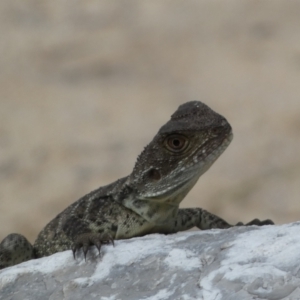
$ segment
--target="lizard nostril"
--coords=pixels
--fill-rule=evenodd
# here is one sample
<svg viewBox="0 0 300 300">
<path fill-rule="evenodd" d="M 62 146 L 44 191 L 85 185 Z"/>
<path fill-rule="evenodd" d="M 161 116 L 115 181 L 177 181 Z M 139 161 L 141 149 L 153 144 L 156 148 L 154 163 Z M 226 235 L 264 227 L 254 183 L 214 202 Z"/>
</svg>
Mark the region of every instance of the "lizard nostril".
<svg viewBox="0 0 300 300">
<path fill-rule="evenodd" d="M 160 180 L 161 179 L 161 175 L 159 171 L 156 169 L 153 168 L 149 170 L 148 173 L 148 177 L 153 180 L 156 181 Z"/>
</svg>

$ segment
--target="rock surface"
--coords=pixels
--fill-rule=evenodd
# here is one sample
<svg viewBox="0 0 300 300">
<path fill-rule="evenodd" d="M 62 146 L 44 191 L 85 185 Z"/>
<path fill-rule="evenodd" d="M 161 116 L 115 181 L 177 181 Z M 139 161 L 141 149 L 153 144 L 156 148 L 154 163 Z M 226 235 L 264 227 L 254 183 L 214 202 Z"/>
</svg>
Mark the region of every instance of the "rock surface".
<svg viewBox="0 0 300 300">
<path fill-rule="evenodd" d="M 226 117 L 232 126 L 234 134 L 233 142 L 223 155 L 201 179 L 182 203 L 182 207 L 201 207 L 233 223 L 259 218 L 270 218 L 277 224 L 300 220 L 300 153 L 300 83 L 300 1 L 207 0 L 171 1 L 125 1 L 23 0 L 0 0 L 0 240 L 12 232 L 23 233 L 32 243 L 45 225 L 70 204 L 89 192 L 129 174 L 132 169 L 137 156 L 181 103 L 196 99 L 201 100 Z"/>
<path fill-rule="evenodd" d="M 33 260 L 13 267 L 5 269 L 0 272 L 0 299 L 9 299 L 13 300 L 24 299 L 101 299 L 105 300 L 122 299 L 147 299 L 151 300 L 166 299 L 196 299 L 215 300 L 268 299 L 272 300 L 281 299 L 300 299 L 300 222 L 280 226 L 250 227 L 242 227 L 225 230 L 218 230 L 185 232 L 167 236 L 157 234 L 128 240 L 116 241 L 115 247 L 109 246 L 103 247 L 101 257 L 97 255 L 96 249 L 92 249 L 85 263 L 81 254 L 74 260 L 70 251 L 63 252 L 37 260 Z"/>
</svg>

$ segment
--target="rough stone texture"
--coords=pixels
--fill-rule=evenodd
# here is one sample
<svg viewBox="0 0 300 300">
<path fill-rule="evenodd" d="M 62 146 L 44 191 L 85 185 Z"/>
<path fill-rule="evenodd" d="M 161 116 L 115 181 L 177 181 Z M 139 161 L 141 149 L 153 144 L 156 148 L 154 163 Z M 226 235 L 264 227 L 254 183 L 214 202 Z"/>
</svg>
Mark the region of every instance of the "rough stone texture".
<svg viewBox="0 0 300 300">
<path fill-rule="evenodd" d="M 116 242 L 116 247 L 104 246 L 101 258 L 97 254 L 96 250 L 90 253 L 86 262 L 81 257 L 74 261 L 70 250 L 37 260 L 33 260 L 13 267 L 5 269 L 0 272 L 0 300 L 47 299 L 101 299 L 106 300 L 120 299 L 124 300 L 147 299 L 151 300 L 166 299 L 193 299 L 216 300 L 267 299 L 272 300 L 286 299 L 293 300 L 300 299 L 300 269 L 299 265 L 300 257 L 300 222 L 280 226 L 250 227 L 243 227 L 226 230 L 192 231 L 167 236 L 158 234 Z"/>
<path fill-rule="evenodd" d="M 227 118 L 233 128 L 234 140 L 226 152 L 199 182 L 183 202 L 183 207 L 202 207 L 222 217 L 228 222 L 249 221 L 255 217 L 262 219 L 269 218 L 278 223 L 297 221 L 300 217 L 300 158 L 299 154 L 300 144 L 300 83 L 300 1 L 211 0 L 167 1 L 125 1 L 21 0 L 0 0 L 0 240 L 12 232 L 23 233 L 32 243 L 45 225 L 67 206 L 88 192 L 129 174 L 139 153 L 179 104 L 196 99 L 204 102 Z"/>
</svg>

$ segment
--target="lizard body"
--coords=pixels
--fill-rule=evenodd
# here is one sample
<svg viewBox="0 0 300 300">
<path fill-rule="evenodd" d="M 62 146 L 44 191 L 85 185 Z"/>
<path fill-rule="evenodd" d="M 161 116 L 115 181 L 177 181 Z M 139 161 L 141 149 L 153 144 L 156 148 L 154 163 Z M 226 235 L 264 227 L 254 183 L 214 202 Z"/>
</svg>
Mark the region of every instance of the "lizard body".
<svg viewBox="0 0 300 300">
<path fill-rule="evenodd" d="M 231 127 L 225 118 L 212 110 L 206 105 L 198 101 L 190 101 L 180 106 L 167 123 L 162 126 L 154 138 L 145 148 L 139 156 L 131 174 L 108 185 L 91 192 L 69 206 L 49 223 L 45 227 L 39 234 L 33 246 L 20 234 L 10 234 L 0 243 L 0 269 L 9 266 L 31 259 L 50 255 L 57 252 L 72 249 L 74 256 L 82 248 L 85 256 L 90 246 L 95 245 L 99 251 L 102 244 L 112 242 L 116 239 L 125 239 L 145 235 L 151 233 L 159 233 L 168 234 L 189 229 L 195 226 L 203 230 L 213 228 L 228 228 L 232 226 L 220 218 L 200 208 L 179 209 L 179 204 L 201 176 L 223 152 L 232 140 L 232 132 Z M 273 224 L 271 220 L 260 221 L 256 219 L 245 225 L 260 225 Z"/>
</svg>

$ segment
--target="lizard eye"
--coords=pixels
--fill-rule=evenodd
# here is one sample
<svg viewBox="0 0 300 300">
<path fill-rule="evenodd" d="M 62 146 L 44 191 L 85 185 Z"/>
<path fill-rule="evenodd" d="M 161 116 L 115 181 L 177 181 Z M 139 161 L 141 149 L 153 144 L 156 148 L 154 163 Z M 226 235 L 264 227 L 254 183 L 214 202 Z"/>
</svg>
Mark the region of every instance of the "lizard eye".
<svg viewBox="0 0 300 300">
<path fill-rule="evenodd" d="M 165 145 L 168 150 L 172 152 L 178 153 L 183 151 L 187 148 L 188 144 L 188 140 L 185 136 L 179 135 L 171 135 L 165 139 Z"/>
</svg>

